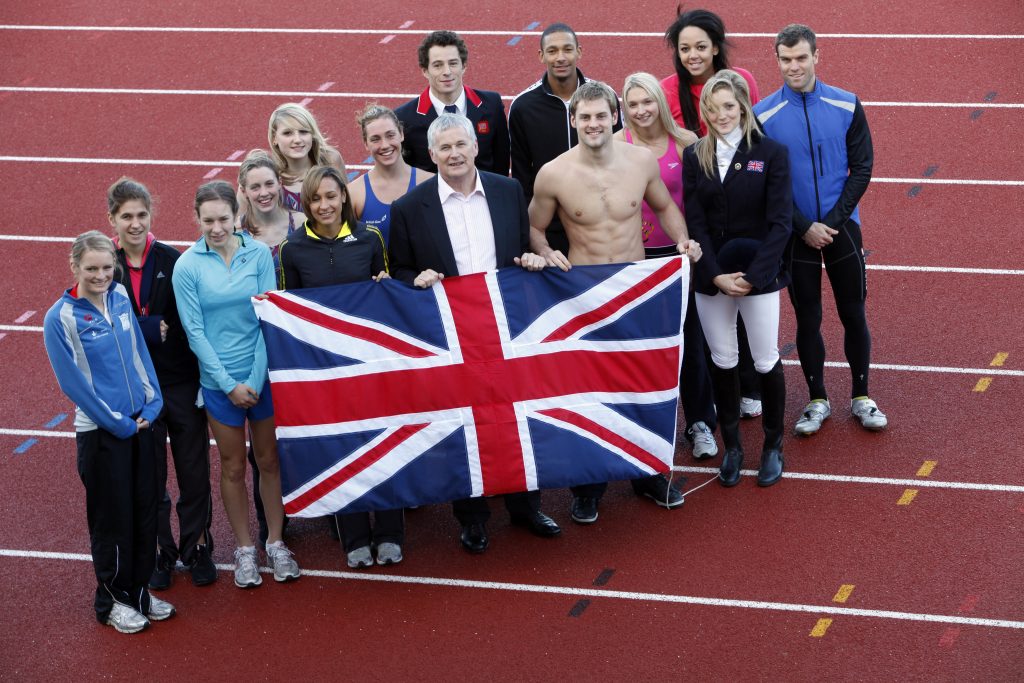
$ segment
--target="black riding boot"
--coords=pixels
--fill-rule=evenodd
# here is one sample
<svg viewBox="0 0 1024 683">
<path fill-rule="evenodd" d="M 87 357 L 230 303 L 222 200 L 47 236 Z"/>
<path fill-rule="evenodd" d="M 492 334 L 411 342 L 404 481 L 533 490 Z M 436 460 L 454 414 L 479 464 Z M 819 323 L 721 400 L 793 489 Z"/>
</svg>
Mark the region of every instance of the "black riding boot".
<svg viewBox="0 0 1024 683">
<path fill-rule="evenodd" d="M 786 392 L 783 367 L 780 359 L 768 373 L 759 373 L 762 394 L 764 441 L 757 481 L 759 486 L 769 486 L 777 482 L 782 477 L 783 467 L 782 440 L 783 436 Z"/>
<path fill-rule="evenodd" d="M 743 453 L 740 441 L 739 423 L 740 415 L 740 392 L 739 373 L 737 368 L 723 369 L 713 365 L 711 367 L 718 421 L 719 427 L 725 448 L 725 453 L 720 467 L 719 478 L 720 485 L 731 487 L 739 483 L 743 457 Z"/>
</svg>

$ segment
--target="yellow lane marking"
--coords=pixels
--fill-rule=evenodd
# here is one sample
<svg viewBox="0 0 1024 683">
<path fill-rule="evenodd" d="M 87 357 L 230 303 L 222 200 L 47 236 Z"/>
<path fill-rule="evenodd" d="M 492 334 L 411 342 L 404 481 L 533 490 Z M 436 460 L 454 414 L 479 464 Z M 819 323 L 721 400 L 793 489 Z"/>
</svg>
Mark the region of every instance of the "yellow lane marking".
<svg viewBox="0 0 1024 683">
<path fill-rule="evenodd" d="M 897 505 L 905 506 L 910 505 L 916 496 L 918 492 L 916 489 L 906 489 L 898 500 Z"/>
<path fill-rule="evenodd" d="M 999 367 L 1003 366 L 1009 354 L 1005 352 L 998 352 L 994 358 L 991 362 L 990 365 L 995 367 Z"/>
<path fill-rule="evenodd" d="M 833 602 L 840 603 L 845 603 L 853 592 L 855 586 L 851 584 L 842 584 L 833 598 Z"/>
<path fill-rule="evenodd" d="M 817 622 L 809 634 L 812 637 L 820 638 L 824 636 L 827 630 L 832 623 L 832 619 L 824 618 L 820 618 Z"/>
<path fill-rule="evenodd" d="M 931 460 L 925 460 L 917 472 L 915 476 L 921 477 L 925 477 L 929 476 L 937 465 L 937 461 Z"/>
<path fill-rule="evenodd" d="M 994 378 L 988 377 L 984 377 L 979 379 L 973 390 L 975 392 L 983 392 L 987 390 L 991 384 Z"/>
</svg>

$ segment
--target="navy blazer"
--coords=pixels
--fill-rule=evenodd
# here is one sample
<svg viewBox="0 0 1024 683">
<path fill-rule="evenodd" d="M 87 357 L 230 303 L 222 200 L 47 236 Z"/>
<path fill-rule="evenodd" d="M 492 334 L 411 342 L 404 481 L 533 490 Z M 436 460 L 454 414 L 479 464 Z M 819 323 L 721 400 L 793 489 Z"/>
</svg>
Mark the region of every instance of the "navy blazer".
<svg viewBox="0 0 1024 683">
<path fill-rule="evenodd" d="M 695 291 L 712 296 L 721 291 L 713 284 L 713 279 L 724 272 L 718 265 L 717 252 L 729 240 L 742 237 L 760 241 L 761 245 L 743 277 L 761 294 L 776 291 L 788 285 L 790 275 L 782 268 L 782 257 L 792 229 L 792 191 L 787 148 L 779 143 L 754 133 L 754 147 L 748 150 L 745 139 L 741 142 L 723 181 L 715 167 L 710 178 L 700 166 L 693 145 L 685 149 L 683 157 L 683 176 L 685 216 L 690 237 L 700 243 L 703 253 L 695 268 Z"/>
<path fill-rule="evenodd" d="M 389 261 L 392 277 L 411 284 L 420 271 L 432 269 L 447 276 L 468 274 L 458 272 L 438 189 L 438 177 L 436 176 L 419 185 L 391 205 L 392 212 L 389 242 Z M 524 194 L 518 182 L 512 179 L 483 171 L 479 171 L 487 202 L 494 233 L 497 268 L 514 266 L 514 259 L 529 250 L 529 222 Z"/>
<path fill-rule="evenodd" d="M 505 176 L 509 175 L 510 159 L 510 140 L 504 105 L 499 94 L 491 91 L 477 90 L 465 87 L 467 118 L 473 123 L 479 148 L 476 164 L 478 169 Z M 427 88 L 420 96 L 409 101 L 395 109 L 395 113 L 402 124 L 404 133 L 403 156 L 408 164 L 436 174 L 438 169 L 429 156 L 427 141 L 427 129 L 437 116 Z"/>
</svg>

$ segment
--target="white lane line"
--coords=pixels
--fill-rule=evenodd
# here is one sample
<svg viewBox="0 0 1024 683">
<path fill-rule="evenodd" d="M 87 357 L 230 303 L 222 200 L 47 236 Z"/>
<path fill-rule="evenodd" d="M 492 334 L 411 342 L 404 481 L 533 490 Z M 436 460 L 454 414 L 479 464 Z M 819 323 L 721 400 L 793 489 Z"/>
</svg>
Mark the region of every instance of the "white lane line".
<svg viewBox="0 0 1024 683">
<path fill-rule="evenodd" d="M 785 471 L 784 478 L 835 483 L 872 484 L 892 486 L 908 486 L 957 490 L 970 490 L 1013 493 L 1024 493 L 1024 485 L 998 484 L 933 480 L 929 479 L 903 479 L 863 476 L 816 473 L 804 473 Z M 56 438 L 74 438 L 75 432 L 64 431 L 0 428 L 0 436 Z M 714 467 L 684 466 L 673 466 L 673 472 L 712 475 L 711 479 L 685 493 L 690 493 L 713 481 L 718 470 Z M 757 470 L 741 470 L 743 476 L 757 476 Z"/>
<path fill-rule="evenodd" d="M 32 332 L 42 332 L 44 327 L 40 326 L 16 325 L 0 325 L 0 330 L 5 331 Z"/>
<path fill-rule="evenodd" d="M 682 604 L 740 609 L 821 614 L 894 620 L 1024 630 L 1024 621 L 923 613 L 841 607 L 834 604 L 817 605 L 670 594 L 586 588 L 578 587 L 460 579 L 452 578 L 374 574 L 326 570 L 302 569 L 303 576 L 344 580 L 513 592 L 675 604 Z M 13 558 L 82 561 L 91 561 L 91 556 L 87 554 L 47 552 L 12 549 L 0 549 L 0 556 Z M 233 565 L 217 564 L 218 571 L 233 571 Z M 270 574 L 270 568 L 262 567 L 261 572 Z"/>
<path fill-rule="evenodd" d="M 1000 376 L 1024 377 L 1024 370 L 1013 370 L 990 368 L 973 368 L 942 366 L 932 366 L 871 363 L 870 370 L 886 370 L 906 372 L 939 373 L 951 374 Z M 849 365 L 845 362 L 831 361 L 826 361 L 824 366 L 832 368 L 840 368 L 849 369 Z M 799 366 L 799 360 L 783 360 L 783 365 Z"/>
<path fill-rule="evenodd" d="M 240 166 L 240 162 L 184 160 L 102 158 L 26 156 L 7 156 L 0 156 L 0 162 L 56 163 L 71 164 L 106 164 L 160 166 L 196 166 L 207 167 Z M 919 184 L 967 186 L 1024 186 L 1024 180 L 970 179 L 908 178 L 872 177 L 871 183 Z M 371 166 L 356 164 L 346 166 L 352 170 L 368 170 Z"/>
<path fill-rule="evenodd" d="M 993 484 L 966 482 L 943 481 L 927 479 L 902 479 L 879 477 L 791 472 L 787 471 L 783 474 L 783 478 L 836 483 L 847 483 L 926 488 L 933 488 L 957 490 L 971 490 L 1013 493 L 1024 493 L 1024 485 Z M 674 466 L 672 470 L 676 472 L 708 475 L 717 473 L 718 469 L 713 467 L 683 466 Z M 740 470 L 743 476 L 757 476 L 758 470 Z"/>
<path fill-rule="evenodd" d="M 266 34 L 337 35 L 385 35 L 390 34 L 420 36 L 436 29 L 425 28 L 412 30 L 394 29 L 346 29 L 263 27 L 199 27 L 135 26 L 29 25 L 0 24 L 0 30 L 52 31 L 61 32 L 144 32 L 167 33 L 221 33 Z M 818 38 L 841 39 L 892 39 L 897 40 L 920 39 L 955 40 L 1022 40 L 1024 35 L 1019 34 L 935 34 L 913 33 L 817 33 Z M 663 39 L 665 32 L 576 31 L 577 36 L 596 37 L 653 38 Z M 510 30 L 456 30 L 461 35 L 494 36 L 506 37 L 519 36 L 541 36 L 541 31 Z M 729 32 L 729 38 L 775 38 L 776 31 L 768 32 Z M 453 31 L 450 27 L 442 27 Z"/>
<path fill-rule="evenodd" d="M 0 156 L 0 161 L 40 163 L 119 165 L 163 166 L 214 167 L 218 171 L 226 167 L 239 167 L 242 162 L 216 161 L 140 159 L 106 158 L 56 157 L 15 156 Z M 346 166 L 349 170 L 369 170 L 372 166 L 366 165 L 351 164 Z"/>
<path fill-rule="evenodd" d="M 409 100 L 419 94 L 401 93 L 370 93 L 348 92 L 300 91 L 225 90 L 209 89 L 112 88 L 19 86 L 0 86 L 0 92 L 9 92 L 29 94 L 76 94 L 206 96 L 297 98 L 325 97 L 359 99 L 382 99 Z M 936 108 L 1005 109 L 1024 109 L 1024 103 L 970 102 L 870 102 L 861 102 L 865 107 Z M 510 101 L 515 99 L 516 95 L 506 95 L 501 98 Z"/>
<path fill-rule="evenodd" d="M 1024 276 L 1024 269 L 973 268 L 950 266 L 918 266 L 889 264 L 868 264 L 866 269 L 881 271 L 934 273 L 966 274 L 1012 276 Z M 65 237 L 60 236 L 13 234 L 0 234 L 0 241 L 15 241 L 53 243 L 72 243 L 76 237 L 71 236 Z M 190 247 L 194 242 L 189 241 L 160 240 L 166 244 L 181 247 Z"/>
</svg>

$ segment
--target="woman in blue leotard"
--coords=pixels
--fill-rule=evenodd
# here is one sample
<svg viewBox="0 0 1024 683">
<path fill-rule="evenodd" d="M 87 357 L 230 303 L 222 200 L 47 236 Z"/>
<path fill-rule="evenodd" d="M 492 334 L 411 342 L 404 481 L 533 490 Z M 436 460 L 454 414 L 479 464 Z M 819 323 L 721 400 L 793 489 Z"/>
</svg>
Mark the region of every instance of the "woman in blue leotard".
<svg viewBox="0 0 1024 683">
<path fill-rule="evenodd" d="M 348 187 L 357 218 L 369 226 L 377 227 L 387 243 L 390 219 L 390 204 L 434 174 L 413 167 L 406 163 L 401 154 L 402 143 L 404 138 L 401 124 L 392 110 L 377 104 L 369 104 L 357 117 L 365 147 L 374 160 L 374 165 L 367 173 L 353 181 Z"/>
</svg>

